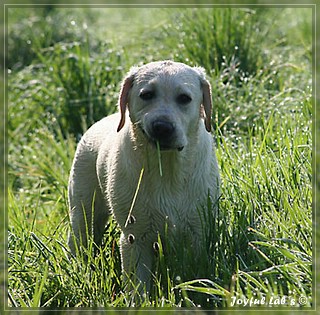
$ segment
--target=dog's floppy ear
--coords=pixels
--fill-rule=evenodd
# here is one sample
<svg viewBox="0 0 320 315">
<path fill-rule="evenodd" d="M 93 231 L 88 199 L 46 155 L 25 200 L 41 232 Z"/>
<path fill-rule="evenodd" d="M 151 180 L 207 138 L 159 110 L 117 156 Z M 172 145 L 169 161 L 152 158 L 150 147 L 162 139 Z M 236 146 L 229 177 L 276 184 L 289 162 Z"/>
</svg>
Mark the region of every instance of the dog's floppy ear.
<svg viewBox="0 0 320 315">
<path fill-rule="evenodd" d="M 129 94 L 129 92 L 133 84 L 134 79 L 135 75 L 136 69 L 131 69 L 131 70 L 125 78 L 121 86 L 118 102 L 118 104 L 121 115 L 120 121 L 118 126 L 117 131 L 118 132 L 122 129 L 125 123 L 125 118 L 126 114 L 125 114 L 128 102 Z"/>
<path fill-rule="evenodd" d="M 211 121 L 212 105 L 212 101 L 211 86 L 209 82 L 206 78 L 205 71 L 202 67 L 197 67 L 195 68 L 198 73 L 200 77 L 201 86 L 203 94 L 203 105 L 205 117 L 205 126 L 207 131 L 210 132 L 211 130 Z"/>
<path fill-rule="evenodd" d="M 207 131 L 210 132 L 211 130 L 211 123 L 212 103 L 211 87 L 210 83 L 206 80 L 205 79 L 202 83 L 203 97 L 203 103 L 205 114 L 205 126 Z"/>
<path fill-rule="evenodd" d="M 197 72 L 200 78 L 201 87 L 202 89 L 203 99 L 202 103 L 204 111 L 204 123 L 208 132 L 212 131 L 211 130 L 211 119 L 212 103 L 211 86 L 209 82 L 206 78 L 206 71 L 201 67 L 194 67 L 194 68 Z"/>
</svg>

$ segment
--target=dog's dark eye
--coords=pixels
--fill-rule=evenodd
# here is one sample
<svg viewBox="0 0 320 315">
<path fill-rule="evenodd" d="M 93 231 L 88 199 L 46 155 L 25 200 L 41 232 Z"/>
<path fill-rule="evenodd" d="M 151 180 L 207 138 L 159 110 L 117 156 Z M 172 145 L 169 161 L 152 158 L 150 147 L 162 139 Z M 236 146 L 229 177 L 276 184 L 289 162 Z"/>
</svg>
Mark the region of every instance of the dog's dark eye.
<svg viewBox="0 0 320 315">
<path fill-rule="evenodd" d="M 152 91 L 141 91 L 139 95 L 139 96 L 141 99 L 146 101 L 147 100 L 151 100 L 155 95 L 156 94 Z"/>
<path fill-rule="evenodd" d="M 189 95 L 185 94 L 180 94 L 177 98 L 177 102 L 180 104 L 184 104 L 182 105 L 190 103 L 192 100 L 192 99 Z"/>
</svg>

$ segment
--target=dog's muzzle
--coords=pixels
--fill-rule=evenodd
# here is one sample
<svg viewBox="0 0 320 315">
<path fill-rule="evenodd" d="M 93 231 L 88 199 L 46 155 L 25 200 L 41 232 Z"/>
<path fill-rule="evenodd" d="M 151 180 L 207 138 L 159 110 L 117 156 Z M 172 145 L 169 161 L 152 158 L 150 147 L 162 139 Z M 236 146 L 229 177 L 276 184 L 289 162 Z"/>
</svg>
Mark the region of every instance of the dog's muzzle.
<svg viewBox="0 0 320 315">
<path fill-rule="evenodd" d="M 173 134 L 175 130 L 173 123 L 164 121 L 154 121 L 152 124 L 152 130 L 151 128 L 152 133 L 151 136 L 155 139 L 159 141 L 161 143 L 165 142 L 172 137 Z"/>
<path fill-rule="evenodd" d="M 141 126 L 142 131 L 143 131 L 150 140 L 155 144 L 158 142 L 161 150 L 165 151 L 166 150 L 176 150 L 181 151 L 185 147 L 177 147 L 173 145 L 173 139 L 176 133 L 176 129 L 175 125 L 171 122 L 163 120 L 156 120 L 151 123 L 150 128 L 149 127 L 147 131 Z"/>
</svg>

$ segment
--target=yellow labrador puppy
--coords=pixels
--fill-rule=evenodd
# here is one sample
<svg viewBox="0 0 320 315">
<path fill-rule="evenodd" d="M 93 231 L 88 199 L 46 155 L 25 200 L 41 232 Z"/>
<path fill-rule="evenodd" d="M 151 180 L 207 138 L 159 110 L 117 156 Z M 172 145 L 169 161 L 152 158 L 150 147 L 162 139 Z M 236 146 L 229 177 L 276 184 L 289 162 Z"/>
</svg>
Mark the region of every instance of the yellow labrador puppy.
<svg viewBox="0 0 320 315">
<path fill-rule="evenodd" d="M 219 174 L 215 154 L 213 138 L 210 133 L 211 125 L 211 90 L 203 69 L 171 61 L 160 61 L 132 68 L 123 82 L 119 98 L 119 112 L 103 119 L 96 123 L 85 133 L 78 146 L 73 163 L 69 181 L 69 199 L 72 230 L 69 236 L 69 246 L 74 254 L 78 245 L 87 246 L 89 236 L 93 236 L 95 243 L 100 244 L 108 217 L 112 212 L 122 231 L 120 243 L 123 272 L 127 275 L 132 274 L 149 288 L 153 261 L 157 247 L 158 234 L 163 235 L 166 228 L 171 232 L 182 231 L 191 235 L 193 244 L 184 244 L 196 248 L 201 242 L 204 226 L 199 214 L 199 207 L 207 204 L 208 194 L 215 202 L 219 197 Z"/>
</svg>

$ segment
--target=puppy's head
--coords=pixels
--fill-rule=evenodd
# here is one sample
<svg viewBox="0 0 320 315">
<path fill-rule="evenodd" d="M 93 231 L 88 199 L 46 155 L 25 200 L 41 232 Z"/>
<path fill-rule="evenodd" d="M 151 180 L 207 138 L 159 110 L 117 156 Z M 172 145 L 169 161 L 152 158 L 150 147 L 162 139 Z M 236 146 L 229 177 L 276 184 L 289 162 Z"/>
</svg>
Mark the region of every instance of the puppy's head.
<svg viewBox="0 0 320 315">
<path fill-rule="evenodd" d="M 125 124 L 125 113 L 128 107 L 131 122 L 139 127 L 147 137 L 149 141 L 154 143 L 159 142 L 161 150 L 172 150 L 176 149 L 181 150 L 188 144 L 188 139 L 192 134 L 196 134 L 201 118 L 204 117 L 204 124 L 209 133 L 211 129 L 211 90 L 209 82 L 205 79 L 205 73 L 203 69 L 198 67 L 190 67 L 182 63 L 178 63 L 170 61 L 163 61 L 161 62 L 153 62 L 140 67 L 133 67 L 124 80 L 121 89 L 119 97 L 119 105 L 121 116 L 118 128 L 119 132 Z"/>
</svg>

